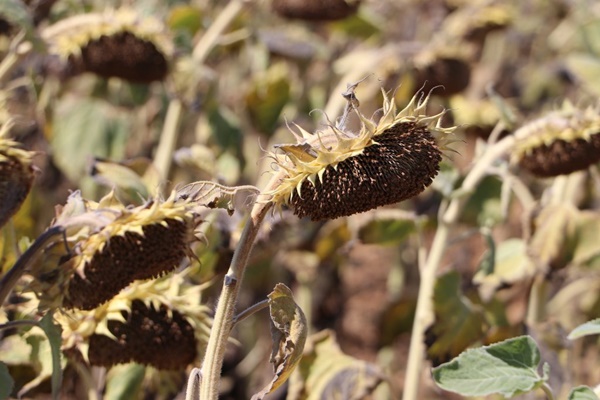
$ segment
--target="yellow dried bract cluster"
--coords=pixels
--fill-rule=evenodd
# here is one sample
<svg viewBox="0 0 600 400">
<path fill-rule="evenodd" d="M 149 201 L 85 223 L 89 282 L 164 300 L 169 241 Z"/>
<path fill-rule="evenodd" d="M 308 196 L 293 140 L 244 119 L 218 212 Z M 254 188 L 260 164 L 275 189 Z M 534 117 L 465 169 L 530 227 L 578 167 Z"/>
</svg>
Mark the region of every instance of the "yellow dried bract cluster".
<svg viewBox="0 0 600 400">
<path fill-rule="evenodd" d="M 376 122 L 363 116 L 358 109 L 353 108 L 361 122 L 361 130 L 357 133 L 346 131 L 343 126 L 330 126 L 326 129 L 312 134 L 299 127 L 300 135 L 295 134 L 298 143 L 276 146 L 282 153 L 271 153 L 280 172 L 281 178 L 275 189 L 267 194 L 275 205 L 291 204 L 298 216 L 310 215 L 312 219 L 336 218 L 404 200 L 417 194 L 430 184 L 438 169 L 442 150 L 446 149 L 447 137 L 455 128 L 442 128 L 441 121 L 444 112 L 433 115 L 426 115 L 429 96 L 416 94 L 404 109 L 398 111 L 394 102 L 384 91 L 382 117 Z M 325 210 L 332 201 L 331 210 Z"/>
</svg>

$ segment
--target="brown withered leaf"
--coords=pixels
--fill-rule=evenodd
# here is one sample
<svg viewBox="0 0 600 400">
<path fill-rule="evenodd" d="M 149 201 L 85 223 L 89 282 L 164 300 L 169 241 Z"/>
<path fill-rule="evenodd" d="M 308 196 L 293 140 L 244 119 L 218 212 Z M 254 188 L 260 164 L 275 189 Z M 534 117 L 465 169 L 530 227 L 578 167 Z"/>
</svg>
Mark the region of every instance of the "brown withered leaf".
<svg viewBox="0 0 600 400">
<path fill-rule="evenodd" d="M 307 322 L 303 312 L 294 301 L 291 290 L 283 284 L 279 283 L 275 287 L 273 291 L 268 295 L 269 301 L 271 321 L 271 332 L 273 341 L 273 345 L 270 360 L 274 367 L 274 376 L 271 382 L 260 391 L 253 396 L 251 400 L 260 400 L 283 384 L 288 378 L 301 360 L 307 336 L 308 330 Z"/>
<path fill-rule="evenodd" d="M 297 370 L 291 377 L 288 392 L 287 400 L 315 400 L 338 399 L 356 400 L 363 399 L 375 390 L 385 378 L 376 365 L 359 360 L 345 354 L 340 350 L 333 332 L 329 330 L 325 330 L 311 336 L 308 340 L 306 350 Z"/>
</svg>

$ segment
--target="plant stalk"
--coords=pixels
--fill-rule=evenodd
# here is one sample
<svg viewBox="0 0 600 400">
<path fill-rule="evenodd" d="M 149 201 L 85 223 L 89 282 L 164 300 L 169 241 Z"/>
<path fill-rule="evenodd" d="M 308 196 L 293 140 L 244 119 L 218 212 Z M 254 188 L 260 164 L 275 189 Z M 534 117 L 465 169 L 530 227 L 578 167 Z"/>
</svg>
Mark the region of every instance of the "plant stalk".
<svg viewBox="0 0 600 400">
<path fill-rule="evenodd" d="M 229 269 L 225 277 L 208 343 L 205 357 L 202 366 L 202 383 L 200 393 L 200 400 L 216 400 L 218 397 L 219 383 L 225 350 L 233 324 L 235 307 L 239 290 L 248 259 L 261 224 L 273 203 L 257 201 L 254 206 L 242 234 L 234 255 Z M 272 178 L 271 183 L 277 180 Z"/>
<path fill-rule="evenodd" d="M 426 330 L 433 319 L 433 307 L 432 300 L 437 271 L 446 247 L 449 234 L 452 227 L 456 222 L 468 197 L 473 192 L 480 181 L 487 175 L 488 169 L 495 161 L 506 154 L 513 147 L 515 140 L 514 136 L 509 136 L 490 146 L 476 163 L 464 180 L 462 186 L 457 190 L 448 207 L 440 212 L 439 223 L 427 258 L 420 271 L 421 275 L 416 311 L 412 331 L 403 396 L 403 400 L 418 400 L 418 392 L 424 357 L 425 347 L 424 339 Z"/>
</svg>

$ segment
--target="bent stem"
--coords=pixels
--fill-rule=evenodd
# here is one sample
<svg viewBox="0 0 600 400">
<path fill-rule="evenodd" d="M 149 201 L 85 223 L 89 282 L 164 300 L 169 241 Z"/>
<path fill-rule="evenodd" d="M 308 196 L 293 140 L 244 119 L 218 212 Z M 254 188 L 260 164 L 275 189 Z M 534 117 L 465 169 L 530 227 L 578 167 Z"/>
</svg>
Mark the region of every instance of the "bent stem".
<svg viewBox="0 0 600 400">
<path fill-rule="evenodd" d="M 418 391 L 425 350 L 424 338 L 426 330 L 433 320 L 432 311 L 433 307 L 432 300 L 437 271 L 443 255 L 451 228 L 456 223 L 469 194 L 473 193 L 478 183 L 487 175 L 489 167 L 497 160 L 506 154 L 513 146 L 515 142 L 515 136 L 508 136 L 488 148 L 471 170 L 464 180 L 462 186 L 456 191 L 447 208 L 440 210 L 439 223 L 427 258 L 421 268 L 421 278 L 415 316 L 412 330 L 403 396 L 403 400 L 416 400 L 418 396 Z"/>
</svg>

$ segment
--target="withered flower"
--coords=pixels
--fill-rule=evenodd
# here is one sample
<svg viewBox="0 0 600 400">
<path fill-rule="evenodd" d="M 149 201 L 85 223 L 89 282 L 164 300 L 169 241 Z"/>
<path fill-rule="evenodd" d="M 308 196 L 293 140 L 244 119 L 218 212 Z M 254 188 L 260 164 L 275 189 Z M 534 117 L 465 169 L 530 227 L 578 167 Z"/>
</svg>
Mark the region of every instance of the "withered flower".
<svg viewBox="0 0 600 400">
<path fill-rule="evenodd" d="M 206 285 L 192 285 L 184 281 L 184 274 L 176 274 L 165 278 L 152 281 L 133 283 L 108 302 L 91 311 L 69 310 L 56 314 L 56 318 L 62 327 L 63 351 L 72 357 L 82 359 L 92 365 L 109 367 L 117 364 L 133 362 L 152 366 L 159 369 L 183 369 L 203 355 L 210 331 L 211 320 L 208 307 L 200 304 L 201 294 Z"/>
<path fill-rule="evenodd" d="M 561 110 L 555 111 L 520 128 L 515 134 L 517 141 L 512 160 L 523 168 L 540 177 L 551 177 L 566 174 L 585 169 L 600 161 L 600 116 L 597 108 L 589 107 L 583 110 L 566 103 Z M 523 135 L 524 139 L 518 140 Z"/>
<path fill-rule="evenodd" d="M 356 13 L 360 4 L 360 0 L 272 0 L 272 9 L 279 15 L 286 18 L 319 21 L 327 21 L 343 19 Z"/>
<path fill-rule="evenodd" d="M 21 149 L 19 143 L 8 138 L 9 131 L 13 123 L 8 113 L 6 106 L 6 92 L 0 92 L 0 228 L 18 211 L 28 194 L 34 181 L 34 168 L 32 161 L 34 153 Z"/>
<path fill-rule="evenodd" d="M 116 77 L 136 83 L 146 83 L 163 80 L 168 73 L 168 60 L 172 52 L 172 45 L 166 35 L 166 28 L 159 20 L 149 17 L 142 17 L 128 7 L 103 13 L 93 13 L 80 15 L 65 19 L 47 28 L 42 35 L 49 44 L 50 52 L 67 60 L 72 72 L 91 72 L 103 77 Z"/>
<path fill-rule="evenodd" d="M 343 123 L 312 134 L 299 127 L 296 144 L 277 146 L 284 154 L 271 153 L 280 172 L 280 180 L 276 188 L 267 194 L 275 205 L 289 204 L 298 217 L 310 216 L 314 220 L 330 219 L 346 216 L 402 201 L 417 195 L 430 185 L 438 172 L 443 152 L 448 142 L 445 137 L 455 129 L 441 127 L 441 119 L 444 112 L 430 116 L 425 113 L 429 96 L 415 95 L 403 110 L 397 111 L 394 101 L 384 93 L 383 115 L 377 123 L 363 116 L 355 106 L 357 102 L 353 92 L 345 94 L 350 98 L 349 106 L 359 116 L 362 127 L 358 133 L 348 131 Z"/>
<path fill-rule="evenodd" d="M 0 136 L 0 227 L 4 225 L 19 209 L 30 191 L 34 178 L 34 169 L 32 162 L 33 152 L 27 151 L 19 148 L 19 143 Z"/>
<path fill-rule="evenodd" d="M 193 232 L 201 222 L 190 203 L 176 198 L 175 194 L 163 201 L 156 199 L 136 208 L 125 208 L 111 193 L 97 203 L 82 199 L 79 193 L 74 193 L 55 221 L 54 226 L 63 226 L 67 231 L 66 243 L 58 242 L 45 252 L 44 262 L 37 264 L 32 273 L 35 279 L 30 284 L 31 289 L 37 293 L 41 300 L 40 306 L 50 308 L 63 307 L 90 310 L 109 300 L 133 281 L 155 278 L 174 270 L 186 256 L 194 257 L 190 245 L 197 239 Z M 68 254 L 64 246 L 72 246 Z"/>
</svg>

